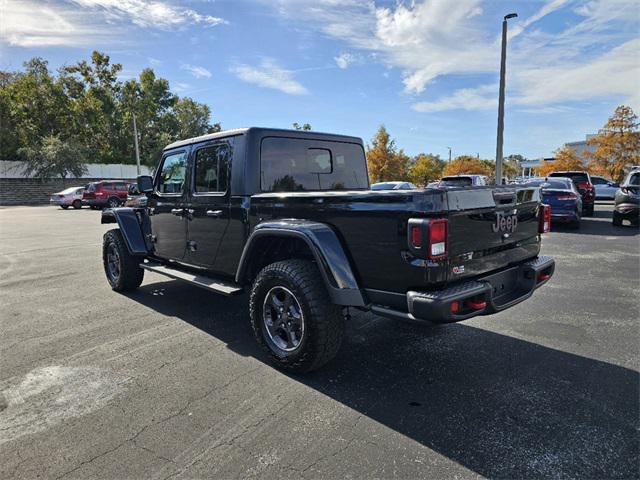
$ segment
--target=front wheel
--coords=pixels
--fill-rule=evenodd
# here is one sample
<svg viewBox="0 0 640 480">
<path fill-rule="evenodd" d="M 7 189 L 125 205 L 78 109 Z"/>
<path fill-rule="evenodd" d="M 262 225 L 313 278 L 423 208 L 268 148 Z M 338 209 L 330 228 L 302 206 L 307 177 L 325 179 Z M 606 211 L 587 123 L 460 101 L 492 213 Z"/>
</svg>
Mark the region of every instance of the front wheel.
<svg viewBox="0 0 640 480">
<path fill-rule="evenodd" d="M 259 273 L 253 285 L 250 296 L 250 309 L 251 323 L 256 339 L 278 367 L 291 372 L 304 373 L 317 369 L 335 357 L 340 347 L 344 333 L 344 320 L 340 307 L 332 303 L 317 267 L 310 261 L 295 259 L 274 263 L 267 266 Z"/>
<path fill-rule="evenodd" d="M 103 263 L 105 272 L 107 279 L 113 290 L 119 292 L 133 290 L 140 286 L 142 282 L 144 274 L 144 270 L 139 266 L 140 259 L 130 254 L 119 229 L 112 229 L 105 233 L 103 240 Z"/>
<path fill-rule="evenodd" d="M 119 199 L 116 197 L 110 197 L 107 203 L 109 208 L 116 208 L 121 205 L 119 204 L 121 203 Z"/>
<path fill-rule="evenodd" d="M 622 226 L 622 219 L 620 215 L 615 211 L 613 213 L 613 217 L 612 222 L 613 226 Z"/>
</svg>

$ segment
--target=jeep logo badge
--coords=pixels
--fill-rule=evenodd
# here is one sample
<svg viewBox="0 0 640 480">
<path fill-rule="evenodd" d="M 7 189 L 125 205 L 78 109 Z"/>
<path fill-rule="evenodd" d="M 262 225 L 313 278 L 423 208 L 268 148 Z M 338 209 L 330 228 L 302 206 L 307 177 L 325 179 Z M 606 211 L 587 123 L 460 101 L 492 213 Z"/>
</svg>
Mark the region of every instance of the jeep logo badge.
<svg viewBox="0 0 640 480">
<path fill-rule="evenodd" d="M 513 212 L 509 214 L 505 214 L 505 212 L 497 211 L 496 216 L 495 222 L 492 226 L 492 230 L 494 233 L 501 232 L 514 232 L 516 229 L 518 221 L 517 215 L 517 211 L 513 211 Z"/>
</svg>

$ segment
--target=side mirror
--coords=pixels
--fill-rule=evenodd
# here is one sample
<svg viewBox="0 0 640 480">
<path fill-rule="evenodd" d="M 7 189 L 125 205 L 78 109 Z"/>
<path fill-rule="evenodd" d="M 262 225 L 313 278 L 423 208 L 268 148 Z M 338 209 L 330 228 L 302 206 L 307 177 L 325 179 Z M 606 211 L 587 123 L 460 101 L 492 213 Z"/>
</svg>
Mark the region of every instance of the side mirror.
<svg viewBox="0 0 640 480">
<path fill-rule="evenodd" d="M 153 182 L 153 177 L 146 175 L 142 175 L 137 177 L 137 185 L 139 192 L 146 194 L 152 193 L 154 189 Z"/>
</svg>

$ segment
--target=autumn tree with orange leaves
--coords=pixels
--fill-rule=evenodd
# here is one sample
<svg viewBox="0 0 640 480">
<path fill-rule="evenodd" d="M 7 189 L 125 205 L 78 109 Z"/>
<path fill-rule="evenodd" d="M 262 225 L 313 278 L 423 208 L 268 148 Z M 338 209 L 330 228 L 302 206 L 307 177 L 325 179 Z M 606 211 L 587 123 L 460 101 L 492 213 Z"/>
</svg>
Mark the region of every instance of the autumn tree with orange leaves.
<svg viewBox="0 0 640 480">
<path fill-rule="evenodd" d="M 541 166 L 535 168 L 539 175 L 543 177 L 548 176 L 551 172 L 558 171 L 572 170 L 585 171 L 589 170 L 587 166 L 583 164 L 575 149 L 565 146 L 558 149 L 555 153 L 555 161 L 543 161 Z"/>
<path fill-rule="evenodd" d="M 613 115 L 595 137 L 589 139 L 587 143 L 595 147 L 595 151 L 586 153 L 589 160 L 589 166 L 593 171 L 609 177 L 615 181 L 621 181 L 624 175 L 625 166 L 640 164 L 640 133 L 638 129 L 639 124 L 638 119 L 631 107 L 622 105 L 617 107 Z"/>
<path fill-rule="evenodd" d="M 470 174 L 486 175 L 489 176 L 493 174 L 493 169 L 486 163 L 477 158 L 467 155 L 463 155 L 456 158 L 445 166 L 443 173 L 444 176 Z"/>
</svg>

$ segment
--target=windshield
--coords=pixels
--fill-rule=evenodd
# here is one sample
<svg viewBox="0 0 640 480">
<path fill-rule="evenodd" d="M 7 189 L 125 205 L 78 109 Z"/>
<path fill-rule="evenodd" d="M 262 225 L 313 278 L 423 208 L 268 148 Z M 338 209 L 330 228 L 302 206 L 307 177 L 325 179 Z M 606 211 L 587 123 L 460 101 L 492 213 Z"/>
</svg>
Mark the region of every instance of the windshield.
<svg viewBox="0 0 640 480">
<path fill-rule="evenodd" d="M 629 179 L 629 185 L 634 186 L 640 186 L 640 172 L 639 172 L 631 175 Z"/>
<path fill-rule="evenodd" d="M 473 182 L 471 177 L 445 177 L 440 181 L 440 186 L 472 186 Z"/>
</svg>

